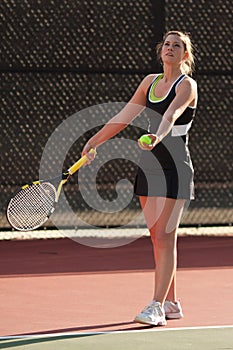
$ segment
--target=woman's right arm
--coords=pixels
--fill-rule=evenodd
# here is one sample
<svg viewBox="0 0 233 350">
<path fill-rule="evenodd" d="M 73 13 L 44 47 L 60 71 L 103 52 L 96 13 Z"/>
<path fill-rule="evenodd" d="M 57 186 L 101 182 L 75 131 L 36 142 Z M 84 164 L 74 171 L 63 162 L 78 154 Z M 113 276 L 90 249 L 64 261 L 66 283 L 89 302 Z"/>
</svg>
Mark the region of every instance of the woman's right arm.
<svg viewBox="0 0 233 350">
<path fill-rule="evenodd" d="M 134 94 L 130 100 L 122 110 L 109 121 L 93 136 L 89 140 L 83 148 L 82 155 L 85 155 L 92 148 L 96 148 L 111 138 L 116 135 L 125 128 L 142 112 L 146 105 L 146 96 L 147 90 L 153 79 L 154 75 L 147 75 L 142 81 L 138 87 Z"/>
</svg>

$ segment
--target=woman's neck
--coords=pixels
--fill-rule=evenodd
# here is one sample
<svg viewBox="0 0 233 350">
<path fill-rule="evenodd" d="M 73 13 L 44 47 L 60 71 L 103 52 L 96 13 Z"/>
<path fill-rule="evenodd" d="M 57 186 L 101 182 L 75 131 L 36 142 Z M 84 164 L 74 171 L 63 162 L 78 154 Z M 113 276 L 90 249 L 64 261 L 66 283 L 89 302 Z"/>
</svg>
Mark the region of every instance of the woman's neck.
<svg viewBox="0 0 233 350">
<path fill-rule="evenodd" d="M 180 66 L 176 67 L 164 65 L 164 74 L 163 78 L 165 82 L 170 82 L 175 80 L 182 74 L 183 74 L 181 70 Z"/>
</svg>

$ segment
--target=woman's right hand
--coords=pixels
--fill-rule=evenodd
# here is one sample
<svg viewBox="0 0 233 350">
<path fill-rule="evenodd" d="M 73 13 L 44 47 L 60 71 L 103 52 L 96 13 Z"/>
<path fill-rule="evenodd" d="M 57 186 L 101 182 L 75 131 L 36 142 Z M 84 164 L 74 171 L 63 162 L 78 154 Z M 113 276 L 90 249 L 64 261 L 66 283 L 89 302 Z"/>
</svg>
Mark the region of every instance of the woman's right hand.
<svg viewBox="0 0 233 350">
<path fill-rule="evenodd" d="M 89 165 L 94 159 L 96 155 L 96 148 L 92 147 L 89 143 L 86 143 L 82 151 L 82 156 L 86 156 L 88 160 L 87 160 L 86 164 Z M 92 150 L 94 151 L 91 151 Z"/>
</svg>

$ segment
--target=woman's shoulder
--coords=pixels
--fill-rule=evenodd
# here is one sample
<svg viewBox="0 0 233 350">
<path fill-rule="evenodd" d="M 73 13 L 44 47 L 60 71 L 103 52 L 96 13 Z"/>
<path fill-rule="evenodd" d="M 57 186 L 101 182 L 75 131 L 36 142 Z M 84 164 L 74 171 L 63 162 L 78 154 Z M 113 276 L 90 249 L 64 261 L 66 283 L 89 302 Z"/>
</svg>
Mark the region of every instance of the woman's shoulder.
<svg viewBox="0 0 233 350">
<path fill-rule="evenodd" d="M 185 74 L 184 79 L 182 79 L 176 88 L 176 92 L 177 91 L 181 90 L 179 91 L 186 93 L 184 92 L 189 92 L 193 97 L 193 105 L 191 105 L 192 107 L 196 106 L 197 102 L 198 95 L 197 88 L 197 84 L 195 80 L 189 76 Z"/>
<path fill-rule="evenodd" d="M 197 82 L 191 77 L 187 75 L 185 75 L 184 74 L 183 79 L 180 80 L 176 87 L 176 88 L 180 88 L 178 87 L 182 86 L 184 90 L 184 88 L 188 89 L 188 88 L 193 90 L 197 90 Z"/>
<path fill-rule="evenodd" d="M 147 85 L 148 88 L 156 78 L 162 74 L 163 73 L 150 73 L 152 74 L 148 74 L 147 77 L 146 75 L 142 81 L 143 84 Z"/>
<path fill-rule="evenodd" d="M 193 86 L 197 86 L 197 84 L 196 80 L 195 80 L 191 77 L 189 75 L 185 75 L 185 77 L 184 82 L 186 79 L 186 83 L 187 82 Z"/>
<path fill-rule="evenodd" d="M 145 95 L 146 95 L 148 90 L 153 82 L 156 78 L 158 76 L 162 74 L 162 73 L 160 74 L 149 74 L 144 77 L 141 82 L 138 88 L 138 90 L 142 90 Z"/>
<path fill-rule="evenodd" d="M 157 77 L 162 75 L 164 73 L 150 73 L 152 74 L 148 74 L 144 79 L 147 79 L 152 81 L 157 78 Z"/>
</svg>

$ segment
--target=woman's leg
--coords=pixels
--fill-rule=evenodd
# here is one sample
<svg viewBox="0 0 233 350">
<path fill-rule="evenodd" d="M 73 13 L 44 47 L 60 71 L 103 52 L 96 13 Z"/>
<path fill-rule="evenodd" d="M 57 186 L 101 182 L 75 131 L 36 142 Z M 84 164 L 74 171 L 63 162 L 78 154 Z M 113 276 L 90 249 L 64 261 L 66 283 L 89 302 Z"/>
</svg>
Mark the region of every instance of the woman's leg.
<svg viewBox="0 0 233 350">
<path fill-rule="evenodd" d="M 176 286 L 176 271 L 175 273 L 172 280 L 169 290 L 166 297 L 166 300 L 170 301 L 175 302 L 177 301 Z"/>
<path fill-rule="evenodd" d="M 177 256 L 176 249 L 177 231 L 185 202 L 185 200 L 178 200 L 160 197 L 139 197 L 148 228 L 150 232 L 153 245 L 154 254 L 156 265 L 154 299 L 162 304 L 163 304 L 169 293 L 169 297 L 176 298 L 175 285 L 175 276 Z"/>
</svg>

